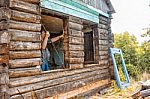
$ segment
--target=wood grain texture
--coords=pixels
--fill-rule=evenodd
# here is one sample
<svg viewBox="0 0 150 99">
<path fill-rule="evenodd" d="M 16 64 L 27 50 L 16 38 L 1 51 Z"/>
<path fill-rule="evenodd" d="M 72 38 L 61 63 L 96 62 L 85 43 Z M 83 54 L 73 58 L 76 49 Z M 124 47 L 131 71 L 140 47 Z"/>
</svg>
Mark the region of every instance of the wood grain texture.
<svg viewBox="0 0 150 99">
<path fill-rule="evenodd" d="M 0 45 L 0 55 L 3 54 L 8 54 L 9 52 L 9 46 L 7 44 L 4 44 Z"/>
<path fill-rule="evenodd" d="M 2 63 L 7 64 L 9 61 L 9 55 L 0 55 L 0 63 Z"/>
<path fill-rule="evenodd" d="M 21 51 L 34 50 L 40 50 L 41 48 L 41 43 L 37 43 L 27 42 L 20 42 L 22 41 L 18 42 L 20 41 L 15 42 L 11 41 L 10 44 L 10 50 L 13 51 L 11 50 L 15 51 L 19 51 L 23 50 Z"/>
<path fill-rule="evenodd" d="M 84 50 L 84 46 L 83 45 L 79 45 L 69 44 L 69 51 L 83 51 Z"/>
<path fill-rule="evenodd" d="M 9 24 L 8 21 L 0 21 L 0 31 L 7 30 L 9 28 Z"/>
<path fill-rule="evenodd" d="M 10 41 L 10 35 L 6 30 L 4 31 L 0 31 L 0 44 L 7 43 L 7 45 Z"/>
<path fill-rule="evenodd" d="M 82 37 L 84 36 L 83 32 L 78 30 L 70 29 L 69 30 L 69 36 Z"/>
<path fill-rule="evenodd" d="M 10 19 L 11 15 L 11 12 L 9 8 L 4 7 L 0 7 L 0 20 L 6 20 Z M 2 1 L 4 0 L 0 0 Z M 6 0 L 6 1 L 7 1 L 8 0 Z"/>
<path fill-rule="evenodd" d="M 19 22 L 10 20 L 9 25 L 10 30 L 11 29 L 15 29 L 27 31 L 33 31 L 37 32 L 41 31 L 41 24 L 29 23 L 23 22 Z"/>
<path fill-rule="evenodd" d="M 19 41 L 32 42 L 40 42 L 41 40 L 41 33 L 40 32 L 36 32 L 24 31 L 12 29 L 9 29 L 8 31 L 11 36 L 11 41 Z"/>
<path fill-rule="evenodd" d="M 40 14 L 40 6 L 36 5 L 38 4 L 33 4 L 26 2 L 25 2 L 21 0 L 9 0 L 10 2 L 9 7 L 13 9 L 25 12 L 33 13 L 38 14 Z"/>
<path fill-rule="evenodd" d="M 9 51 L 10 59 L 25 59 L 36 58 L 40 58 L 41 56 L 41 51 L 39 50 L 35 51 L 10 51 L 10 53 Z"/>
<path fill-rule="evenodd" d="M 30 67 L 39 66 L 41 63 L 41 59 L 39 58 L 35 58 L 31 59 L 19 59 L 13 60 L 9 60 L 9 67 L 12 68 L 18 68 L 25 67 L 23 68 Z"/>
<path fill-rule="evenodd" d="M 39 73 L 36 68 L 22 69 L 13 69 L 13 70 L 11 69 L 10 73 L 10 77 L 17 77 L 15 78 L 11 78 L 10 81 L 10 87 L 13 87 L 26 85 L 35 83 L 44 81 L 49 80 L 55 79 L 57 78 L 61 78 L 67 76 L 65 77 L 72 75 L 81 74 L 85 72 L 90 72 L 98 70 L 102 70 L 108 67 L 106 66 L 94 66 L 86 68 L 82 69 L 84 68 L 80 69 L 70 69 L 59 71 L 54 71 L 56 72 L 49 71 L 49 73 L 40 73 L 40 75 L 35 75 Z M 37 73 L 34 72 L 37 71 Z M 34 75 L 31 74 L 36 74 Z M 23 76 L 28 76 L 26 77 Z M 28 71 L 30 72 L 27 72 Z"/>
<path fill-rule="evenodd" d="M 40 0 L 21 0 L 23 1 L 31 3 L 39 4 Z"/>
<path fill-rule="evenodd" d="M 71 22 L 69 22 L 69 28 L 72 29 L 81 31 L 83 27 L 83 25 Z"/>
<path fill-rule="evenodd" d="M 82 44 L 83 46 L 84 42 L 84 38 L 83 37 L 79 38 L 81 37 L 76 37 L 71 36 L 67 37 L 69 38 L 69 43 L 74 44 Z"/>
</svg>

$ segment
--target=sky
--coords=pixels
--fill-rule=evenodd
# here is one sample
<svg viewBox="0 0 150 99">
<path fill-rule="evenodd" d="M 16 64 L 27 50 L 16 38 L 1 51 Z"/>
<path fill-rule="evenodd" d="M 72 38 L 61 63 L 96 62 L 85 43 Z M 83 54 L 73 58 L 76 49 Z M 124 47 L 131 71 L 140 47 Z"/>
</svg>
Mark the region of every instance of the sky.
<svg viewBox="0 0 150 99">
<path fill-rule="evenodd" d="M 113 5 L 116 12 L 117 13 L 113 14 L 112 25 L 112 32 L 115 33 L 121 33 L 126 31 L 130 33 L 130 34 L 134 34 L 137 38 L 139 43 L 143 42 L 145 39 L 145 38 L 140 38 L 142 37 L 140 35 L 146 31 L 146 30 L 143 29 L 150 27 L 150 0 L 111 0 L 112 4 Z M 149 39 L 150 38 L 146 38 L 147 39 Z"/>
</svg>

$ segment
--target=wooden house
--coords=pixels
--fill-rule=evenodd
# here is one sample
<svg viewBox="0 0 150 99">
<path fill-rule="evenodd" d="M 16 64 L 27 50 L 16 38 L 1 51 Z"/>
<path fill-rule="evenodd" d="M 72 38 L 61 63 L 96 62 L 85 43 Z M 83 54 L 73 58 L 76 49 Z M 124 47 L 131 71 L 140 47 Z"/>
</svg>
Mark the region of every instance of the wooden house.
<svg viewBox="0 0 150 99">
<path fill-rule="evenodd" d="M 111 15 L 115 12 L 111 3 L 110 0 L 0 0 L 0 99 L 42 99 L 46 98 L 53 99 L 65 99 L 73 97 L 77 97 L 78 98 L 88 96 L 106 89 L 110 87 L 111 81 L 111 77 L 113 72 L 111 59 L 109 53 L 109 48 L 113 46 L 113 35 L 111 32 L 111 26 L 110 26 L 112 17 Z M 57 58 L 59 61 L 63 62 L 63 66 L 58 68 L 53 63 L 53 67 L 48 71 L 42 71 L 36 66 L 40 66 L 42 57 L 41 52 L 41 30 L 44 26 L 48 32 L 49 31 L 53 37 L 64 33 L 64 39 L 61 45 L 63 48 L 63 54 Z M 55 54 L 59 54 L 58 50 Z M 57 46 L 56 49 L 60 47 L 55 44 Z M 51 48 L 53 46 L 47 45 Z M 53 51 L 50 53 L 54 54 Z"/>
</svg>

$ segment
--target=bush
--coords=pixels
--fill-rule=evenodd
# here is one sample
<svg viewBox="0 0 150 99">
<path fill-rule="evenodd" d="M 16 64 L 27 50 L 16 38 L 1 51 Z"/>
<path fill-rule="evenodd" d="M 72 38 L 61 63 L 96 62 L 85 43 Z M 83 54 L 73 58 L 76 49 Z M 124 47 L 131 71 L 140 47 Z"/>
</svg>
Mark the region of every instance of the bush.
<svg viewBox="0 0 150 99">
<path fill-rule="evenodd" d="M 136 79 L 137 79 L 139 74 L 140 74 L 140 69 L 137 67 L 131 64 L 126 64 L 127 72 L 128 70 L 129 76 L 130 76 Z"/>
</svg>

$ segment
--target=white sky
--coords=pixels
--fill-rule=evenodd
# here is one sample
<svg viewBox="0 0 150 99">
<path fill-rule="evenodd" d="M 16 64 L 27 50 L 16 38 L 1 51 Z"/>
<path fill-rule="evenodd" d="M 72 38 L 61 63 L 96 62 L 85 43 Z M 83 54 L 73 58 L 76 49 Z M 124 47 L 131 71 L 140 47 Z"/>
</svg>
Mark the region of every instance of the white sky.
<svg viewBox="0 0 150 99">
<path fill-rule="evenodd" d="M 114 15 L 113 13 L 112 26 L 112 32 L 115 33 L 121 33 L 127 31 L 132 34 L 133 34 L 137 37 L 139 42 L 141 42 L 145 39 L 143 39 L 139 36 L 145 31 L 142 29 L 149 27 L 150 27 L 150 8 L 149 3 L 150 5 L 150 0 L 111 0 L 112 3 L 115 9 L 116 13 Z"/>
</svg>

